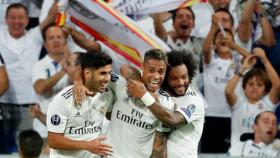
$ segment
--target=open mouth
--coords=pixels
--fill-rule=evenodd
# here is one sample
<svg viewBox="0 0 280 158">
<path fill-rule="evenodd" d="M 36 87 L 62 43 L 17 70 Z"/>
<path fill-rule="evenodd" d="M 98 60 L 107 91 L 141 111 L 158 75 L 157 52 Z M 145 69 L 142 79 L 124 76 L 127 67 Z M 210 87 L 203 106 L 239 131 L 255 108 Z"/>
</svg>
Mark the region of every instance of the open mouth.
<svg viewBox="0 0 280 158">
<path fill-rule="evenodd" d="M 180 25 L 180 28 L 183 30 L 187 30 L 188 28 L 188 26 L 186 25 Z"/>
</svg>

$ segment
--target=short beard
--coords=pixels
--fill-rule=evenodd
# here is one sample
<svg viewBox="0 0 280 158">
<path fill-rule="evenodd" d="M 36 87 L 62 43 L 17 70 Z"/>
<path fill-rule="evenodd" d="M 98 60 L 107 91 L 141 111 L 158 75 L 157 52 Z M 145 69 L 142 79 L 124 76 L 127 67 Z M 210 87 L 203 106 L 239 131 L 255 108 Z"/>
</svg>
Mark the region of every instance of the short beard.
<svg viewBox="0 0 280 158">
<path fill-rule="evenodd" d="M 188 84 L 185 88 L 185 90 L 184 94 L 180 95 L 179 95 L 169 86 L 168 85 L 168 90 L 171 96 L 177 97 L 184 96 L 187 91 L 188 87 Z"/>
</svg>

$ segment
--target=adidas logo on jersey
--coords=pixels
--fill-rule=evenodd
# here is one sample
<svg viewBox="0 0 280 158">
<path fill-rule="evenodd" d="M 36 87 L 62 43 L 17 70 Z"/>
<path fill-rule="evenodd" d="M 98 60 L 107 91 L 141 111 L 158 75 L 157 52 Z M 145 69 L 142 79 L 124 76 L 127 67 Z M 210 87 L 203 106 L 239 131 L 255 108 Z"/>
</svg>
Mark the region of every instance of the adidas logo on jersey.
<svg viewBox="0 0 280 158">
<path fill-rule="evenodd" d="M 75 116 L 76 117 L 81 117 L 80 113 L 78 111 Z"/>
</svg>

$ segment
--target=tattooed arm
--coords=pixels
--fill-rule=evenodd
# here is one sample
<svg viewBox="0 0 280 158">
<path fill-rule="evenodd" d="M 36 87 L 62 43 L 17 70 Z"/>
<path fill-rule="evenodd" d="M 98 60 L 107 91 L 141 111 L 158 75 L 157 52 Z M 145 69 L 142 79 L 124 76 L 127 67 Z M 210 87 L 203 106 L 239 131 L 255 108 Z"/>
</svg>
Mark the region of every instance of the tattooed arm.
<svg viewBox="0 0 280 158">
<path fill-rule="evenodd" d="M 186 124 L 188 123 L 186 119 L 180 112 L 176 111 L 174 112 L 160 105 L 159 103 L 155 102 L 149 107 L 149 108 L 154 115 L 165 124 L 170 127 L 175 127 L 181 124 Z"/>
<path fill-rule="evenodd" d="M 161 132 L 157 131 L 156 130 L 156 135 L 155 135 L 153 147 L 152 154 L 150 158 L 166 158 L 167 156 L 167 140 L 168 134 L 166 133 Z"/>
<path fill-rule="evenodd" d="M 188 123 L 185 117 L 180 112 L 176 111 L 174 112 L 162 106 L 156 101 L 151 105 L 150 104 L 149 108 L 154 115 L 161 121 L 165 124 L 170 127 L 175 127 L 179 125 Z M 129 80 L 127 85 L 127 89 L 130 94 L 134 97 L 140 99 L 147 91 L 143 83 L 139 81 L 135 80 Z"/>
</svg>

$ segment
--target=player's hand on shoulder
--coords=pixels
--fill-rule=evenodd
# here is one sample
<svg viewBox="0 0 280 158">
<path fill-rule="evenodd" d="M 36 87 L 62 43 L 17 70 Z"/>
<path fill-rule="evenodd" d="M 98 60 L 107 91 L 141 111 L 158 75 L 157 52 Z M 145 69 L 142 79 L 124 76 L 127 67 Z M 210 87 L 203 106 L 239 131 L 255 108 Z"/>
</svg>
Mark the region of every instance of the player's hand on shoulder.
<svg viewBox="0 0 280 158">
<path fill-rule="evenodd" d="M 112 153 L 112 147 L 109 145 L 103 143 L 105 142 L 103 142 L 106 138 L 105 136 L 101 136 L 97 138 L 88 142 L 87 143 L 87 150 L 95 154 L 103 156 L 110 156 Z"/>
<path fill-rule="evenodd" d="M 85 100 L 87 94 L 88 95 L 93 95 L 93 92 L 92 92 L 87 88 L 82 84 L 84 83 L 75 82 L 74 80 L 73 92 L 74 96 L 73 94 L 74 102 L 76 104 L 81 105 L 84 100 Z"/>
<path fill-rule="evenodd" d="M 127 88 L 128 92 L 131 96 L 139 99 L 140 98 L 144 95 L 147 91 L 144 84 L 141 82 L 136 80 L 130 79 L 127 82 Z"/>
</svg>

